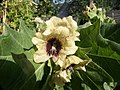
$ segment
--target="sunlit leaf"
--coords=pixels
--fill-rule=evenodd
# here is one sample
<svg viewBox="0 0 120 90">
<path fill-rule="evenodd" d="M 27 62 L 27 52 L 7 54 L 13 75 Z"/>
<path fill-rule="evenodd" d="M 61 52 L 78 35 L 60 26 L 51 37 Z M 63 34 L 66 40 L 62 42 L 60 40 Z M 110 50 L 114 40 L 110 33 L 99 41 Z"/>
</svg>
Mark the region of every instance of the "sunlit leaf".
<svg viewBox="0 0 120 90">
<path fill-rule="evenodd" d="M 0 34 L 0 56 L 6 56 L 11 54 L 11 52 L 16 54 L 20 54 L 24 52 L 24 49 L 28 49 L 32 47 L 33 45 L 31 40 L 34 34 L 34 31 L 30 30 L 21 19 L 20 22 L 20 26 L 19 31 L 21 32 L 18 32 L 12 29 L 7 25 L 6 26 L 5 24 L 6 28 L 5 34 L 4 32 L 1 36 Z"/>
<path fill-rule="evenodd" d="M 77 43 L 77 45 L 81 47 L 86 47 L 84 48 L 89 47 L 91 47 L 95 42 L 97 35 L 98 37 L 100 26 L 100 20 L 97 20 L 95 23 L 86 28 L 80 29 L 80 41 L 81 39 L 80 43 Z"/>
<path fill-rule="evenodd" d="M 40 82 L 45 74 L 44 75 L 45 69 L 45 63 L 40 64 L 36 64 L 33 60 L 34 49 L 30 49 L 33 45 L 31 40 L 34 34 L 34 31 L 30 30 L 21 19 L 20 22 L 20 29 L 19 27 L 20 32 L 15 31 L 11 29 L 7 24 L 6 27 L 6 32 L 0 36 L 0 87 L 4 89 L 5 90 L 18 90 L 16 89 L 27 90 L 25 89 L 29 90 L 33 89 L 34 90 L 39 86 L 38 82 Z"/>
</svg>

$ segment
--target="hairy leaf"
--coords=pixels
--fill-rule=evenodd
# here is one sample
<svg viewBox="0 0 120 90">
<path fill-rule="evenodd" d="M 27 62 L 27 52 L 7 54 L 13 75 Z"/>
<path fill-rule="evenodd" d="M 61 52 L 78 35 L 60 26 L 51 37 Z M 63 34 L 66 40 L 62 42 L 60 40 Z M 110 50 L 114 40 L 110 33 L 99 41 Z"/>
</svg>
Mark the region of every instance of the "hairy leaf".
<svg viewBox="0 0 120 90">
<path fill-rule="evenodd" d="M 28 89 L 31 90 L 31 89 L 36 90 L 34 89 L 39 86 L 38 85 L 37 83 L 41 81 L 43 77 L 44 73 L 44 71 L 45 63 L 41 64 L 37 64 L 33 62 L 33 56 L 34 50 L 29 50 L 31 51 L 26 51 L 25 54 L 18 54 L 20 55 L 13 54 L 8 58 L 6 59 L 8 60 L 2 59 L 0 59 L 0 74 L 1 72 L 0 77 L 0 85 L 3 89 L 8 90 L 12 89 L 15 90 L 19 89 L 24 90 Z M 27 58 L 28 57 L 30 58 Z"/>
<path fill-rule="evenodd" d="M 81 42 L 78 42 L 80 43 L 76 45 L 80 45 L 78 46 L 86 48 L 90 47 L 92 48 L 90 52 L 86 54 L 91 58 L 92 58 L 92 60 L 103 68 L 108 74 L 112 76 L 115 81 L 120 82 L 119 76 L 118 72 L 119 74 L 120 64 L 119 62 L 120 58 L 120 44 L 119 40 L 120 40 L 119 34 L 120 30 L 118 27 L 119 27 L 119 24 L 112 24 L 110 23 L 104 24 L 102 28 L 100 28 L 101 26 L 98 22 L 94 23 L 92 23 L 94 24 L 86 28 L 81 29 L 80 32 L 81 36 L 80 38 Z M 93 73 L 95 72 L 90 72 Z"/>
<path fill-rule="evenodd" d="M 0 34 L 0 56 L 4 56 L 11 55 L 11 52 L 16 54 L 20 54 L 24 52 L 24 49 L 30 49 L 33 45 L 31 40 L 35 32 L 29 29 L 22 20 L 20 20 L 20 24 L 19 31 L 21 32 L 16 31 L 12 29 L 7 25 L 5 25 L 6 29 L 5 34 L 4 32 L 1 36 Z"/>
</svg>

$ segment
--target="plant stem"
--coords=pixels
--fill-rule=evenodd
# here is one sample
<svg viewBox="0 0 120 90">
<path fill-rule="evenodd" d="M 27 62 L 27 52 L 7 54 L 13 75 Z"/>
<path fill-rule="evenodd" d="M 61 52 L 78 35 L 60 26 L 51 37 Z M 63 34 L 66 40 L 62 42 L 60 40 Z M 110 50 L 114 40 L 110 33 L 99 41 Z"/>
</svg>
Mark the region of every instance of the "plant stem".
<svg viewBox="0 0 120 90">
<path fill-rule="evenodd" d="M 3 2 L 5 5 L 3 11 L 3 31 L 2 31 L 4 34 L 5 30 L 5 25 L 4 25 L 6 22 L 6 17 L 7 9 L 6 11 L 7 7 L 7 0 L 3 1 Z"/>
</svg>

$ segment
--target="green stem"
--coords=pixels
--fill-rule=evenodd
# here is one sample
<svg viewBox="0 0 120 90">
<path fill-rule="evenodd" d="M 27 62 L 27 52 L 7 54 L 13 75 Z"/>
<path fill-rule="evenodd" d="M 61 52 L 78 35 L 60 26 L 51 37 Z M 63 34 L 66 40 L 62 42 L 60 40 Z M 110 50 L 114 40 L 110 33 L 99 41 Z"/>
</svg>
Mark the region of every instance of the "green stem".
<svg viewBox="0 0 120 90">
<path fill-rule="evenodd" d="M 7 0 L 5 1 L 3 1 L 5 5 L 3 12 L 3 34 L 5 31 L 5 25 L 4 25 L 6 22 L 6 16 L 7 10 L 6 12 L 7 6 Z"/>
</svg>

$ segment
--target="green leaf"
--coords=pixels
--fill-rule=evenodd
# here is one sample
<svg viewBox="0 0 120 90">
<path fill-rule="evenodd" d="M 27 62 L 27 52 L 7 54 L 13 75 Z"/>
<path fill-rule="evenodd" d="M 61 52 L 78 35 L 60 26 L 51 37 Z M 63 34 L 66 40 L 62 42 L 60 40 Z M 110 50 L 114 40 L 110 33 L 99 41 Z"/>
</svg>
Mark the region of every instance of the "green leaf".
<svg viewBox="0 0 120 90">
<path fill-rule="evenodd" d="M 91 90 L 90 87 L 83 83 L 82 86 L 84 89 L 85 90 Z"/>
<path fill-rule="evenodd" d="M 81 47 L 85 48 L 90 47 L 94 44 L 97 36 L 98 36 L 100 27 L 100 20 L 97 20 L 95 23 L 90 26 L 86 28 L 80 29 L 80 41 L 81 39 L 80 44 L 78 41 L 76 44 Z"/>
<path fill-rule="evenodd" d="M 113 80 L 111 76 L 103 69 L 99 66 L 93 62 L 92 61 L 89 65 L 88 63 L 87 70 L 86 72 L 80 71 L 79 72 L 80 75 L 79 76 L 82 81 L 89 87 L 92 89 L 90 90 L 104 90 L 103 85 L 104 82 L 110 83 L 108 82 L 113 82 Z"/>
<path fill-rule="evenodd" d="M 80 75 L 78 71 L 76 71 L 72 74 L 71 85 L 71 86 L 73 90 L 80 90 L 78 89 L 84 90 L 81 84 L 82 84 L 82 79 L 81 81 Z"/>
<path fill-rule="evenodd" d="M 93 54 L 89 54 L 89 57 L 91 57 L 93 61 L 97 63 L 99 65 L 108 73 L 113 77 L 114 81 L 119 82 L 120 82 L 119 74 L 120 72 L 120 63 L 119 65 L 118 60 L 108 57 L 105 57 L 101 55 L 101 56 Z"/>
<path fill-rule="evenodd" d="M 63 90 L 65 89 L 61 86 L 56 85 L 55 88 L 57 90 Z"/>
<path fill-rule="evenodd" d="M 90 21 L 88 22 L 87 22 L 84 24 L 83 25 L 79 25 L 78 30 L 81 29 L 86 28 L 92 25 Z"/>
<path fill-rule="evenodd" d="M 35 90 L 35 88 L 39 86 L 38 81 L 39 83 L 42 79 L 44 74 L 44 71 L 45 63 L 39 64 L 34 63 L 33 58 L 33 53 L 35 52 L 32 48 L 30 51 L 26 51 L 25 54 L 18 54 L 20 55 L 13 54 L 6 59 L 8 60 L 4 60 L 4 58 L 0 59 L 0 84 L 3 89 L 8 90 L 12 89 L 15 90 L 19 89 L 24 90 L 31 90 L 31 89 Z"/>
<path fill-rule="evenodd" d="M 112 35 L 112 33 L 114 29 L 111 28 L 113 28 L 115 24 L 111 23 L 105 23 L 101 26 L 100 31 L 100 32 L 103 37 L 108 37 L 111 33 Z"/>
<path fill-rule="evenodd" d="M 105 82 L 103 81 L 109 82 L 113 82 L 114 81 L 112 77 L 101 67 L 95 63 L 93 62 L 91 62 L 87 67 L 87 73 L 86 71 L 87 75 L 89 75 L 92 79 L 93 80 L 97 82 L 95 83 Z"/>
<path fill-rule="evenodd" d="M 116 29 L 113 28 L 115 26 L 111 27 L 108 27 L 108 29 L 106 29 L 107 31 L 104 31 L 104 32 L 103 36 L 104 34 L 104 38 L 101 34 L 100 32 L 99 35 L 97 37 L 96 44 L 95 44 L 91 47 L 93 48 L 91 52 L 91 54 L 98 55 L 96 56 L 111 58 L 116 60 L 120 60 L 120 48 L 119 37 L 120 36 L 116 35 L 120 30 L 118 27 L 118 29 L 114 28 Z M 107 38 L 110 37 L 117 37 L 113 39 L 111 39 Z M 112 32 L 111 33 L 111 29 L 112 27 Z M 107 34 L 105 33 L 105 32 L 107 32 Z"/>
<path fill-rule="evenodd" d="M 49 90 L 50 90 L 49 85 L 50 84 L 48 84 L 51 79 L 52 73 L 52 61 L 50 60 L 48 60 L 48 66 L 50 67 L 50 71 L 48 75 L 44 84 L 41 90 L 45 90 L 49 88 Z"/>
<path fill-rule="evenodd" d="M 120 43 L 120 23 L 116 24 L 105 24 L 104 26 L 101 31 L 103 30 L 103 28 L 105 28 L 104 31 L 104 36 L 103 37 L 108 39 L 117 43 Z"/>
<path fill-rule="evenodd" d="M 93 54 L 99 55 L 97 56 L 112 58 L 117 60 L 120 59 L 120 54 L 119 56 L 120 52 L 120 44 L 117 43 L 113 41 L 106 39 L 101 36 L 101 35 L 100 33 L 97 37 L 96 43 L 92 46 L 91 54 L 92 53 Z"/>
<path fill-rule="evenodd" d="M 79 47 L 75 54 L 77 56 L 81 58 L 82 59 L 84 59 L 89 60 L 90 58 L 86 55 L 90 52 L 91 48 L 83 48 Z"/>
<path fill-rule="evenodd" d="M 0 35 L 0 87 L 1 87 L 6 90 L 11 90 L 9 89 L 18 90 L 16 89 L 27 90 L 25 89 L 29 90 L 34 89 L 32 90 L 37 90 L 39 86 L 39 84 L 43 82 L 42 80 L 44 75 L 45 69 L 45 63 L 40 64 L 36 64 L 33 60 L 33 55 L 35 52 L 35 50 L 33 49 L 29 49 L 33 46 L 32 41 L 32 37 L 34 36 L 35 32 L 29 29 L 21 19 L 20 21 L 20 26 L 19 28 L 20 32 L 16 31 L 15 31 L 12 29 L 7 25 L 4 26 L 6 26 L 6 30 L 4 34 Z"/>
<path fill-rule="evenodd" d="M 120 24 L 106 24 L 102 26 L 102 28 L 101 30 L 103 37 L 101 36 L 103 39 L 101 40 L 101 42 L 105 42 L 108 43 L 108 45 L 112 50 L 115 51 L 117 54 L 120 54 L 120 39 L 119 39 L 120 38 L 120 35 L 119 34 L 120 34 L 120 29 L 119 29 L 120 28 Z M 103 45 L 104 43 L 102 43 Z M 104 37 L 104 38 L 103 38 Z"/>
<path fill-rule="evenodd" d="M 120 54 L 120 44 L 110 40 L 108 40 L 108 43 L 112 50 L 119 54 Z"/>
<path fill-rule="evenodd" d="M 20 32 L 18 32 L 12 29 L 7 25 L 5 25 L 6 29 L 5 33 L 1 35 L 0 36 L 0 56 L 4 56 L 11 55 L 11 52 L 16 54 L 20 54 L 24 52 L 24 49 L 30 49 L 33 45 L 31 39 L 32 41 L 32 37 L 33 37 L 35 32 L 34 32 L 28 28 L 22 20 L 20 20 L 20 29 L 19 27 Z"/>
<path fill-rule="evenodd" d="M 119 43 L 120 38 L 119 31 L 120 33 L 119 25 L 117 25 L 109 23 L 106 24 L 100 28 L 101 27 L 100 24 L 94 23 L 92 23 L 94 24 L 86 28 L 81 29 L 80 32 L 81 35 L 80 38 L 81 41 L 77 43 L 78 46 L 86 48 L 90 47 L 92 48 L 91 51 L 86 54 L 87 55 L 97 64 L 103 69 L 103 71 L 107 73 L 107 76 L 111 77 L 111 80 L 113 76 L 113 78 L 116 82 L 120 82 L 119 74 L 120 66 L 120 41 Z M 83 79 L 86 79 L 90 82 L 94 81 L 92 85 L 86 84 L 91 87 L 94 86 L 96 87 L 94 88 L 103 88 L 103 84 L 100 85 L 100 87 L 99 86 L 97 87 L 98 83 L 95 81 L 99 80 L 98 81 L 102 80 L 101 75 L 100 71 L 97 67 L 96 70 L 97 71 L 87 71 L 87 74 L 80 75 L 82 76 L 86 75 L 86 78 Z M 104 75 L 102 75 L 102 78 L 103 76 L 105 80 L 103 80 L 104 82 L 101 82 L 103 83 L 107 81 L 108 80 L 110 80 L 110 77 L 109 79 Z M 114 27 L 117 26 L 116 28 Z M 113 82 L 115 81 L 110 81 Z M 79 54 L 78 55 L 79 57 Z M 105 86 L 104 87 L 105 89 Z"/>
</svg>

